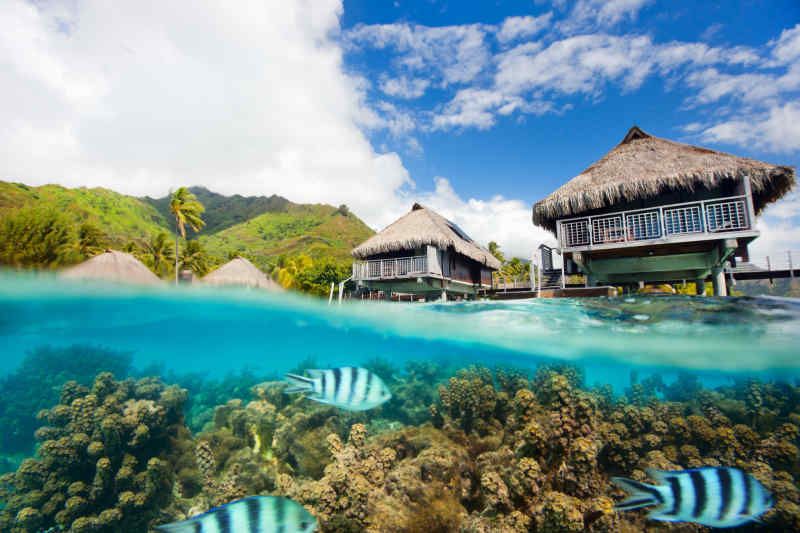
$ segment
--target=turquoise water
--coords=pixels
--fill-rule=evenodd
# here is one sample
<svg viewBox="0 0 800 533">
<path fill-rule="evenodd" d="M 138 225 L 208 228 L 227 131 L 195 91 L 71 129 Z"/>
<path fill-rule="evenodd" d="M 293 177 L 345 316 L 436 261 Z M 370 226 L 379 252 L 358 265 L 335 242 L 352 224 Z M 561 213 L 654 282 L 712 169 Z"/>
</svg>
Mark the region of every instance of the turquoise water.
<svg viewBox="0 0 800 533">
<path fill-rule="evenodd" d="M 195 287 L 167 287 L 158 289 L 90 283 L 65 284 L 48 277 L 31 277 L 6 274 L 0 278 L 0 339 L 3 355 L 0 374 L 12 371 L 29 351 L 39 346 L 95 345 L 132 352 L 135 367 L 159 364 L 175 372 L 196 371 L 217 375 L 246 368 L 281 374 L 310 356 L 323 366 L 354 364 L 379 356 L 399 364 L 408 360 L 448 360 L 465 365 L 480 362 L 533 366 L 544 360 L 576 361 L 587 368 L 587 382 L 604 381 L 619 388 L 628 384 L 629 370 L 669 372 L 691 370 L 711 379 L 743 374 L 774 375 L 789 379 L 800 374 L 800 300 L 781 298 L 710 298 L 653 295 L 611 299 L 555 299 L 418 304 L 348 301 L 341 305 L 295 295 L 239 290 L 213 290 Z"/>
<path fill-rule="evenodd" d="M 624 496 L 611 480 L 614 475 L 643 479 L 648 468 L 675 470 L 705 466 L 733 466 L 756 476 L 777 501 L 762 524 L 742 526 L 741 531 L 795 531 L 800 523 L 800 300 L 780 298 L 724 298 L 651 295 L 617 298 L 458 302 L 421 304 L 350 301 L 339 304 L 292 294 L 182 286 L 153 288 L 95 283 L 63 283 L 52 277 L 2 273 L 0 283 L 0 476 L 0 499 L 0 531 L 31 533 L 58 531 L 142 533 L 250 494 L 282 496 L 302 504 L 320 523 L 320 531 L 514 531 L 668 531 L 641 511 L 614 512 L 612 504 Z M 358 365 L 381 375 L 394 397 L 379 408 L 355 414 L 281 392 L 283 372 Z M 375 474 L 376 456 L 386 473 Z"/>
</svg>

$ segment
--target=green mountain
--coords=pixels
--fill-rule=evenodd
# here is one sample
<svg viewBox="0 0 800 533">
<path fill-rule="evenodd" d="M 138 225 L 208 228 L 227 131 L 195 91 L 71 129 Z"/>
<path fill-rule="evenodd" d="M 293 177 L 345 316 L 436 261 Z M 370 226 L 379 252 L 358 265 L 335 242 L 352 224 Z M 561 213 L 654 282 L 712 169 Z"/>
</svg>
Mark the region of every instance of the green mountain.
<svg viewBox="0 0 800 533">
<path fill-rule="evenodd" d="M 112 245 L 121 246 L 132 240 L 142 240 L 153 234 L 168 228 L 167 219 L 151 205 L 135 197 L 125 195 L 103 188 L 81 188 L 71 189 L 56 185 L 48 185 L 36 187 L 0 181 L 0 217 L 14 209 L 34 205 L 53 208 L 60 212 L 64 213 L 76 223 L 92 222 L 105 233 Z"/>
<path fill-rule="evenodd" d="M 344 207 L 338 208 L 323 204 L 295 204 L 288 202 L 283 211 L 267 212 L 209 236 L 200 234 L 199 240 L 211 254 L 223 256 L 231 252 L 246 253 L 262 264 L 269 258 L 273 258 L 284 254 L 290 256 L 302 253 L 313 258 L 330 258 L 342 261 L 349 261 L 351 249 L 375 233 L 370 228 Z"/>
<path fill-rule="evenodd" d="M 232 253 L 248 254 L 262 267 L 276 262 L 280 255 L 294 256 L 302 253 L 315 259 L 350 262 L 350 249 L 375 233 L 343 205 L 338 208 L 323 204 L 296 204 L 276 195 L 265 197 L 224 196 L 200 187 L 192 187 L 191 190 L 205 207 L 204 219 L 206 226 L 197 235 L 190 230 L 186 237 L 197 238 L 210 254 L 223 261 Z M 81 188 L 71 189 L 56 185 L 34 186 L 0 181 L 0 218 L 19 207 L 34 206 L 53 208 L 69 217 L 74 223 L 92 222 L 104 232 L 112 245 L 120 248 L 132 240 L 142 242 L 165 230 L 174 236 L 167 198 L 137 198 L 101 188 Z"/>
<path fill-rule="evenodd" d="M 210 235 L 268 212 L 273 213 L 286 212 L 289 205 L 294 205 L 285 198 L 275 195 L 270 196 L 246 197 L 240 195 L 226 196 L 213 192 L 203 187 L 194 186 L 188 188 L 206 208 L 203 217 L 206 225 L 202 231 L 203 235 Z M 168 221 L 172 218 L 169 212 L 169 196 L 156 199 L 148 197 L 141 198 L 141 200 L 151 205 Z"/>
</svg>

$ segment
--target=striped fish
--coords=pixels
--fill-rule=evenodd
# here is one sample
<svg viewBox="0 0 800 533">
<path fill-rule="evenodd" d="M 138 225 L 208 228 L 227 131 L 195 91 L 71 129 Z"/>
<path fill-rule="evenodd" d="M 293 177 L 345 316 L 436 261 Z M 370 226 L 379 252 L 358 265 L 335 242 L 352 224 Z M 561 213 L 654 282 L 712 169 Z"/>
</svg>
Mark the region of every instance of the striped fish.
<svg viewBox="0 0 800 533">
<path fill-rule="evenodd" d="M 653 519 L 672 522 L 683 521 L 720 528 L 733 527 L 752 521 L 772 507 L 773 503 L 772 497 L 756 479 L 740 470 L 728 467 L 705 467 L 681 471 L 647 470 L 648 475 L 661 484 L 654 486 L 626 478 L 614 477 L 612 481 L 631 494 L 628 498 L 614 507 L 618 510 L 629 510 L 652 505 L 658 505 L 647 516 Z"/>
<path fill-rule="evenodd" d="M 311 533 L 317 529 L 317 522 L 312 515 L 297 503 L 287 498 L 271 496 L 255 496 L 234 501 L 189 519 L 154 527 L 158 530 L 168 533 Z"/>
<path fill-rule="evenodd" d="M 348 367 L 321 370 L 317 369 L 307 370 L 309 377 L 292 374 L 286 374 L 286 379 L 292 386 L 282 391 L 287 394 L 303 392 L 311 392 L 310 399 L 351 411 L 364 411 L 378 406 L 391 399 L 391 393 L 381 379 L 376 375 L 363 368 Z"/>
</svg>

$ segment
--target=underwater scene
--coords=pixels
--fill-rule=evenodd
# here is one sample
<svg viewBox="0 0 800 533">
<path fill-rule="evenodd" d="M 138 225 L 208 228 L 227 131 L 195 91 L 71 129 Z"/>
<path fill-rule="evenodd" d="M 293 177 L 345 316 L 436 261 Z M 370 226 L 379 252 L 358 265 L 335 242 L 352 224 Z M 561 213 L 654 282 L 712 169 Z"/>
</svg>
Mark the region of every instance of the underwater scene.
<svg viewBox="0 0 800 533">
<path fill-rule="evenodd" d="M 0 279 L 0 531 L 13 533 L 322 531 L 327 532 L 698 532 L 724 526 L 729 531 L 800 532 L 800 300 L 784 298 L 719 298 L 653 294 L 613 298 L 413 303 L 320 300 L 261 291 L 141 287 L 92 283 L 67 283 L 45 276 L 4 273 Z"/>
</svg>

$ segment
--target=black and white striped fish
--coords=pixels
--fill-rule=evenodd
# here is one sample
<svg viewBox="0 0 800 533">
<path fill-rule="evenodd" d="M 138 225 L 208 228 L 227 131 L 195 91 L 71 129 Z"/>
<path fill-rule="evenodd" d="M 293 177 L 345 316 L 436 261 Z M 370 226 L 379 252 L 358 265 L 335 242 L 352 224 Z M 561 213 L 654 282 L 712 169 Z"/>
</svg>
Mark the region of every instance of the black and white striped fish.
<svg viewBox="0 0 800 533">
<path fill-rule="evenodd" d="M 376 375 L 363 368 L 349 367 L 341 367 L 330 369 L 313 369 L 307 370 L 309 377 L 292 374 L 286 374 L 286 379 L 292 386 L 284 390 L 285 393 L 311 392 L 310 399 L 351 411 L 364 411 L 378 406 L 391 399 L 391 393 L 381 379 Z"/>
<path fill-rule="evenodd" d="M 611 480 L 631 494 L 628 498 L 614 507 L 618 510 L 629 510 L 652 505 L 658 506 L 649 513 L 648 518 L 665 521 L 686 521 L 719 528 L 733 527 L 752 521 L 772 507 L 773 503 L 772 497 L 756 479 L 740 470 L 728 467 L 706 467 L 681 471 L 647 470 L 648 475 L 661 484 L 655 486 L 624 478 L 616 477 Z"/>
<path fill-rule="evenodd" d="M 154 527 L 157 530 L 169 533 L 311 533 L 317 529 L 317 520 L 298 503 L 284 497 L 266 496 L 255 496 L 234 501 L 225 505 L 212 509 L 205 513 L 185 520 Z"/>
</svg>

